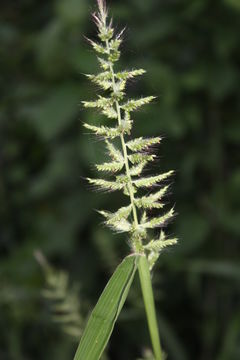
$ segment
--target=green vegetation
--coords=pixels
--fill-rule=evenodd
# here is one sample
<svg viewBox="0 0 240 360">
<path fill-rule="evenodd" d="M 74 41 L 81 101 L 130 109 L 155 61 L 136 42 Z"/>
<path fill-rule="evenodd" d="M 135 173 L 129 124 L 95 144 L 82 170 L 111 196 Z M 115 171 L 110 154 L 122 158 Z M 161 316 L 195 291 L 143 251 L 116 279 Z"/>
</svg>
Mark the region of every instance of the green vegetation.
<svg viewBox="0 0 240 360">
<path fill-rule="evenodd" d="M 4 360 L 73 359 L 76 345 L 58 326 L 50 321 L 49 307 L 39 296 L 44 284 L 44 278 L 33 256 L 34 249 L 41 249 L 55 269 L 64 269 L 73 283 L 80 283 L 81 315 L 86 319 L 114 270 L 129 251 L 124 234 L 112 236 L 108 228 L 99 226 L 100 216 L 92 209 L 108 209 L 112 212 L 122 204 L 122 197 L 117 192 L 110 195 L 90 192 L 83 177 L 94 178 L 98 176 L 94 164 L 104 163 L 106 155 L 102 144 L 86 134 L 90 133 L 82 123 L 102 125 L 102 116 L 83 110 L 79 100 L 90 100 L 98 85 L 88 85 L 83 74 L 95 72 L 97 63 L 82 35 L 94 39 L 95 28 L 89 21 L 89 13 L 95 10 L 94 4 L 84 0 L 63 0 L 51 1 L 22 0 L 1 3 L 0 37 L 1 41 L 1 105 L 0 109 L 1 163 L 0 198 L 1 205 L 0 320 L 0 358 Z M 150 163 L 152 175 L 175 169 L 174 183 L 169 190 L 175 196 L 167 195 L 167 202 L 175 204 L 176 219 L 169 227 L 169 234 L 179 236 L 179 245 L 167 249 L 155 266 L 152 277 L 162 345 L 168 355 L 168 360 L 235 360 L 239 358 L 239 345 L 240 311 L 238 303 L 240 270 L 239 265 L 239 212 L 240 196 L 239 143 L 240 139 L 239 118 L 239 71 L 240 51 L 239 42 L 240 22 L 239 2 L 232 0 L 215 1 L 209 0 L 197 1 L 113 0 L 110 5 L 118 28 L 127 24 L 119 69 L 141 67 L 148 70 L 139 83 L 131 79 L 128 87 L 132 98 L 144 97 L 154 93 L 158 99 L 144 111 L 137 112 L 135 117 L 134 138 L 163 136 L 156 163 Z M 143 358 L 141 350 L 148 356 L 150 344 L 147 328 L 143 326 L 145 317 L 140 288 L 134 283 L 111 338 L 111 344 L 108 349 L 109 358 L 115 360 Z"/>
<path fill-rule="evenodd" d="M 93 14 L 93 18 L 97 26 L 99 42 L 88 40 L 98 56 L 101 72 L 95 75 L 91 74 L 86 76 L 104 91 L 104 96 L 98 94 L 97 100 L 91 101 L 83 101 L 85 108 L 95 108 L 113 122 L 114 119 L 117 125 L 99 126 L 85 124 L 86 128 L 92 131 L 105 142 L 109 161 L 95 165 L 98 171 L 112 174 L 110 180 L 88 178 L 89 183 L 95 185 L 99 189 L 111 192 L 121 190 L 128 199 L 128 205 L 120 208 L 111 213 L 107 211 L 98 211 L 105 219 L 104 224 L 119 233 L 127 233 L 131 249 L 135 256 L 141 255 L 138 266 L 140 281 L 155 360 L 163 360 L 161 349 L 150 272 L 163 249 L 177 243 L 176 239 L 167 239 L 162 229 L 172 218 L 174 214 L 173 209 L 160 216 L 151 217 L 149 213 L 151 209 L 160 209 L 164 207 L 163 198 L 166 193 L 167 186 L 163 186 L 159 191 L 139 196 L 139 189 L 144 188 L 149 189 L 158 186 L 171 175 L 173 171 L 154 176 L 143 176 L 143 171 L 147 164 L 155 159 L 151 147 L 160 143 L 161 137 L 128 139 L 132 132 L 133 124 L 132 112 L 154 100 L 153 96 L 143 97 L 136 99 L 128 99 L 126 92 L 127 81 L 146 72 L 142 69 L 135 70 L 116 71 L 116 64 L 121 56 L 120 48 L 124 31 L 117 33 L 113 26 L 113 21 L 109 17 L 107 8 L 104 0 L 98 0 L 98 12 Z M 90 317 L 74 359 L 81 359 L 98 360 L 104 350 L 127 294 L 125 287 L 129 290 L 133 277 L 130 283 L 127 273 L 121 284 L 120 278 L 117 274 L 119 267 L 112 277 L 106 289 L 100 298 Z M 151 240 L 154 235 L 149 231 L 157 227 L 161 229 L 159 239 Z M 120 303 L 121 307 L 115 308 Z M 124 294 L 124 300 L 120 299 Z"/>
</svg>

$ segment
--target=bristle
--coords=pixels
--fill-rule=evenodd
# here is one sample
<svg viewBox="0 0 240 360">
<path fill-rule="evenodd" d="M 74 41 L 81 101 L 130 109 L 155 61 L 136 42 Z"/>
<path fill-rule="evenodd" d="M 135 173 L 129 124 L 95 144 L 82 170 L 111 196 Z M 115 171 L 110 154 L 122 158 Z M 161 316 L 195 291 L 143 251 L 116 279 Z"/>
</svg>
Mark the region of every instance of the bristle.
<svg viewBox="0 0 240 360">
<path fill-rule="evenodd" d="M 106 18 L 107 14 L 106 4 L 105 0 L 97 0 L 99 11 L 102 17 L 105 18 Z"/>
<path fill-rule="evenodd" d="M 95 12 L 93 14 L 92 12 L 92 17 L 94 21 L 94 22 L 97 26 L 98 28 L 101 24 L 101 21 L 98 16 L 97 16 Z"/>
<path fill-rule="evenodd" d="M 116 38 L 119 39 L 121 38 L 126 29 L 126 27 L 125 27 L 117 34 Z"/>
</svg>

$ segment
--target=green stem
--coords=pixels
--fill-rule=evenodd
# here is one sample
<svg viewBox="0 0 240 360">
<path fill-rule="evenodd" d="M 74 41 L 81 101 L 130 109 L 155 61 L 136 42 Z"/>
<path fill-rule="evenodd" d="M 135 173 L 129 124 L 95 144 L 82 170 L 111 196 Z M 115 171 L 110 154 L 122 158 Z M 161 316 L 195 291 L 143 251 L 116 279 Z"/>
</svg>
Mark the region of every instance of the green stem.
<svg viewBox="0 0 240 360">
<path fill-rule="evenodd" d="M 148 324 L 155 360 L 163 360 L 161 348 L 158 328 L 152 287 L 149 266 L 146 256 L 143 253 L 141 257 L 140 256 L 139 267 L 138 266 L 140 281 L 144 302 L 145 309 L 147 317 Z M 126 174 L 129 180 L 128 183 L 128 187 L 129 195 L 132 207 L 134 222 L 136 229 L 139 223 L 135 204 L 134 191 L 130 171 L 128 156 L 127 152 L 127 148 L 123 134 L 120 135 L 122 148 L 124 159 Z M 122 123 L 120 104 L 116 99 L 115 104 L 118 116 L 118 123 L 120 127 Z M 113 92 L 116 88 L 115 75 L 112 64 L 110 66 L 110 70 L 112 75 Z M 139 252 L 139 244 L 134 244 L 135 250 Z M 106 47 L 109 52 L 109 44 L 106 40 Z M 140 243 L 140 245 L 140 250 L 142 247 Z"/>
<path fill-rule="evenodd" d="M 123 153 L 125 166 L 126 172 L 126 174 L 129 180 L 128 183 L 128 187 L 129 195 L 132 207 L 133 214 L 135 226 L 137 227 L 138 225 L 138 221 L 137 212 L 135 204 L 134 193 L 131 176 L 130 171 L 128 158 L 127 149 L 123 134 L 120 135 L 120 136 Z M 115 104 L 118 116 L 118 123 L 120 127 L 122 123 L 121 111 L 119 103 L 116 99 Z M 113 89 L 114 93 L 116 90 L 115 75 L 112 64 L 111 66 L 110 64 L 110 69 L 112 76 L 112 81 Z M 107 40 L 106 43 L 106 47 L 109 52 L 109 44 Z"/>
<path fill-rule="evenodd" d="M 145 255 L 140 257 L 139 265 L 138 266 L 140 281 L 143 297 L 148 324 L 152 344 L 155 358 L 155 360 L 163 360 L 160 342 L 156 313 L 154 299 L 152 286 L 150 274 L 148 261 Z"/>
</svg>

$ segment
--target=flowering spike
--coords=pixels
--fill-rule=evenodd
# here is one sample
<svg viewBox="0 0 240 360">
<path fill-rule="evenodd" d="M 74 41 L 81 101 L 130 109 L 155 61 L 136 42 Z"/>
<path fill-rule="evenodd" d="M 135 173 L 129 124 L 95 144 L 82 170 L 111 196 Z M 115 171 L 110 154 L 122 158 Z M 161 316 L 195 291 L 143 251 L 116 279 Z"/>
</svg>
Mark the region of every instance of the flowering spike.
<svg viewBox="0 0 240 360">
<path fill-rule="evenodd" d="M 165 240 L 163 231 L 157 241 L 148 240 L 149 230 L 158 227 L 163 227 L 174 215 L 173 208 L 165 214 L 151 218 L 148 217 L 148 210 L 155 209 L 161 209 L 164 205 L 162 199 L 168 190 L 168 186 L 161 187 L 159 191 L 146 195 L 137 193 L 142 189 L 149 188 L 159 184 L 173 174 L 173 171 L 154 176 L 141 177 L 145 166 L 156 159 L 156 155 L 148 151 L 154 146 L 162 142 L 160 137 L 139 138 L 126 140 L 125 135 L 130 136 L 133 124 L 133 120 L 129 114 L 154 100 L 154 96 L 141 97 L 140 99 L 128 99 L 125 94 L 127 82 L 132 79 L 145 73 L 145 69 L 138 69 L 115 71 L 115 63 L 119 60 L 121 52 L 122 35 L 124 30 L 117 34 L 114 29 L 112 21 L 108 16 L 105 0 L 98 0 L 98 12 L 93 14 L 93 19 L 97 26 L 99 42 L 89 41 L 95 52 L 100 66 L 99 74 L 87 75 L 88 78 L 106 92 L 106 96 L 100 95 L 93 101 L 84 101 L 83 105 L 87 108 L 96 108 L 102 114 L 112 121 L 116 121 L 115 128 L 103 125 L 99 126 L 84 124 L 85 127 L 105 140 L 107 151 L 110 161 L 95 165 L 98 171 L 111 173 L 111 180 L 97 179 L 88 179 L 89 183 L 107 191 L 113 191 L 120 190 L 128 197 L 130 204 L 121 208 L 114 213 L 103 211 L 99 212 L 105 217 L 105 224 L 118 232 L 129 232 L 131 246 L 134 252 L 144 252 L 148 255 L 149 265 L 152 268 L 160 253 L 166 246 L 175 243 L 176 239 Z M 122 148 L 117 148 L 116 138 L 118 138 Z"/>
</svg>

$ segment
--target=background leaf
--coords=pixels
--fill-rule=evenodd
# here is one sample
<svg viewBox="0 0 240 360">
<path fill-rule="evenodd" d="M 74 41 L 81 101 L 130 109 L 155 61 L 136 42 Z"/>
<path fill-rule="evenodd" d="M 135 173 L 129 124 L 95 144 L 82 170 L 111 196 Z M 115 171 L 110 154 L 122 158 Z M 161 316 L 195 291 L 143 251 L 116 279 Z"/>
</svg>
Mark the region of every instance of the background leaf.
<svg viewBox="0 0 240 360">
<path fill-rule="evenodd" d="M 1 1 L 0 30 L 1 55 L 0 154 L 1 175 L 0 180 L 0 291 L 0 358 L 4 360 L 66 360 L 74 357 L 74 343 L 52 324 L 40 296 L 45 281 L 33 255 L 34 249 L 40 248 L 54 267 L 66 270 L 72 283 L 81 283 L 81 302 L 85 315 L 90 311 L 116 266 L 129 250 L 125 234 L 114 235 L 101 223 L 104 219 L 94 210 L 107 209 L 112 212 L 126 204 L 117 192 L 110 195 L 91 192 L 84 178 L 96 178 L 95 164 L 106 162 L 105 147 L 81 124 L 86 123 L 109 126 L 109 120 L 103 123 L 100 114 L 81 110 L 80 102 L 91 99 L 97 87 L 89 83 L 82 74 L 96 72 L 97 62 L 83 36 L 94 38 L 96 33 L 95 25 L 90 21 L 90 12 L 96 10 L 95 0 L 51 0 Z M 148 0 L 109 0 L 110 11 L 119 30 L 126 25 L 119 72 L 123 69 L 144 68 L 148 72 L 140 79 L 131 79 L 127 89 L 134 99 L 154 94 L 158 97 L 145 111 L 137 113 L 133 131 L 136 137 L 162 136 L 163 140 L 155 150 L 159 161 L 155 166 L 150 165 L 143 170 L 146 176 L 173 169 L 177 172 L 165 200 L 175 204 L 176 218 L 169 228 L 169 237 L 179 237 L 179 244 L 162 255 L 153 274 L 154 291 L 158 313 L 173 330 L 178 343 L 171 342 L 162 328 L 161 338 L 169 360 L 177 360 L 179 343 L 187 359 L 204 360 L 218 359 L 223 354 L 229 360 L 238 360 L 240 343 L 237 333 L 239 328 L 240 296 L 239 279 L 240 245 L 239 240 L 240 176 L 240 110 L 239 103 L 240 91 L 239 0 L 164 1 Z M 122 310 L 118 325 L 111 338 L 109 359 L 117 360 L 142 358 L 143 349 L 150 346 L 139 289 L 135 281 L 129 293 L 128 304 Z"/>
</svg>

